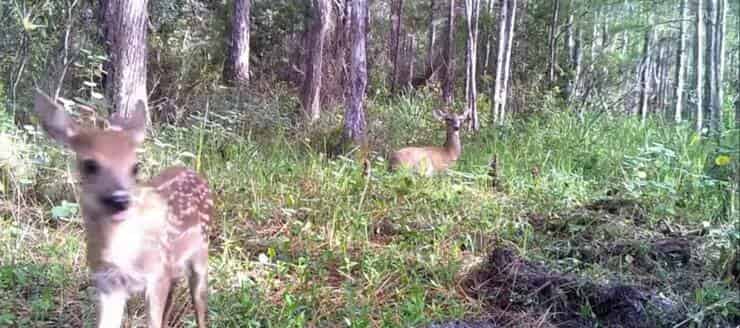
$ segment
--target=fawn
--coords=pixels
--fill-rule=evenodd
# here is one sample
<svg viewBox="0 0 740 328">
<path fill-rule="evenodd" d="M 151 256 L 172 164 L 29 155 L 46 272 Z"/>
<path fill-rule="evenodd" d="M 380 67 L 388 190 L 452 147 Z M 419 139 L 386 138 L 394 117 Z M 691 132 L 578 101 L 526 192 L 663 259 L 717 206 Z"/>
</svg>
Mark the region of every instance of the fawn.
<svg viewBox="0 0 740 328">
<path fill-rule="evenodd" d="M 389 162 L 389 168 L 392 172 L 402 167 L 413 169 L 418 173 L 428 176 L 447 170 L 450 166 L 456 162 L 460 155 L 462 150 L 460 139 L 460 128 L 463 122 L 469 118 L 469 110 L 460 115 L 446 111 L 442 111 L 435 109 L 433 112 L 434 117 L 440 120 L 444 120 L 446 124 L 446 141 L 443 147 L 427 146 L 429 147 L 409 147 L 403 148 L 391 154 Z"/>
<path fill-rule="evenodd" d="M 47 135 L 73 151 L 76 155 L 77 172 L 79 176 L 80 198 L 87 248 L 87 260 L 92 280 L 98 291 L 98 327 L 120 327 L 127 299 L 134 293 L 145 292 L 149 327 L 165 327 L 176 283 L 182 276 L 187 275 L 198 328 L 206 328 L 208 245 L 207 228 L 213 212 L 213 199 L 207 182 L 195 172 L 183 167 L 170 167 L 143 185 L 137 182 L 138 167 L 136 149 L 146 137 L 146 105 L 140 100 L 130 118 L 114 115 L 106 129 L 84 128 L 78 124 L 51 98 L 37 89 L 35 110 Z"/>
</svg>

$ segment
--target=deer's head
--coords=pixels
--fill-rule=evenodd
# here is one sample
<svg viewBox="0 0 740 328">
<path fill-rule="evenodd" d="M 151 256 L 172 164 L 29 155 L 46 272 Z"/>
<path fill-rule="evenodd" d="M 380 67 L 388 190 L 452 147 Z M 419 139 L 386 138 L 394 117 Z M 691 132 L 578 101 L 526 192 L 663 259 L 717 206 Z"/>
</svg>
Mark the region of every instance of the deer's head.
<svg viewBox="0 0 740 328">
<path fill-rule="evenodd" d="M 126 219 L 126 212 L 131 204 L 131 198 L 137 183 L 137 176 L 139 168 L 136 150 L 146 137 L 146 110 L 144 102 L 139 101 L 134 112 L 127 118 L 121 115 L 113 115 L 106 129 L 83 128 L 68 115 L 65 109 L 40 90 L 36 90 L 35 110 L 41 121 L 41 125 L 48 136 L 70 149 L 76 154 L 76 164 L 81 190 L 81 201 L 88 216 L 96 218 L 110 218 L 114 220 Z"/>
</svg>

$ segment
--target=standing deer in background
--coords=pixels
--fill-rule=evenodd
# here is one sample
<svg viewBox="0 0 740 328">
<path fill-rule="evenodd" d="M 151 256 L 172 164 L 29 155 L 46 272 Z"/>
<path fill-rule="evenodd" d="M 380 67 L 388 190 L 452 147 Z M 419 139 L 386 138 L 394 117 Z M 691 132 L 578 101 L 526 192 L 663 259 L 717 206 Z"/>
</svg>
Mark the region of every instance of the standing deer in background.
<svg viewBox="0 0 740 328">
<path fill-rule="evenodd" d="M 207 228 L 212 215 L 213 201 L 207 182 L 192 170 L 182 167 L 170 167 L 144 185 L 137 183 L 138 164 L 136 150 L 146 137 L 146 105 L 139 101 L 129 120 L 119 116 L 112 117 L 108 129 L 83 128 L 73 121 L 63 108 L 38 89 L 34 107 L 44 130 L 49 136 L 75 152 L 81 191 L 80 199 L 86 237 L 87 260 L 93 282 L 97 288 L 99 298 L 98 327 L 120 327 L 127 299 L 134 293 L 146 292 L 149 327 L 165 327 L 172 301 L 175 284 L 183 275 L 187 275 L 198 328 L 206 328 L 208 243 Z"/>
<path fill-rule="evenodd" d="M 446 124 L 446 141 L 443 147 L 427 146 L 429 147 L 406 147 L 395 152 L 390 156 L 389 167 L 390 171 L 395 171 L 402 167 L 409 168 L 420 174 L 427 176 L 431 176 L 435 174 L 446 170 L 455 163 L 460 156 L 462 148 L 460 138 L 460 128 L 463 122 L 469 118 L 470 111 L 469 110 L 460 115 L 453 113 L 440 111 L 435 109 L 433 112 L 434 117 L 440 120 L 444 120 Z"/>
</svg>

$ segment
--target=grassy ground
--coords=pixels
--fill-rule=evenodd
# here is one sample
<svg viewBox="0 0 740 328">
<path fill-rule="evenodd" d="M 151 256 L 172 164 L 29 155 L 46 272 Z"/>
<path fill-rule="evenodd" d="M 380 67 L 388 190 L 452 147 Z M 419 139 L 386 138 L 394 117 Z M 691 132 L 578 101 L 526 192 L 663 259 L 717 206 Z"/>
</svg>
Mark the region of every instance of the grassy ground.
<svg viewBox="0 0 740 328">
<path fill-rule="evenodd" d="M 738 155 L 695 138 L 688 128 L 651 123 L 644 127 L 626 118 L 588 117 L 585 124 L 567 115 L 542 115 L 474 135 L 465 131 L 463 156 L 451 173 L 430 179 L 386 172 L 382 156 L 386 150 L 408 143 L 442 143 L 441 124 L 428 120 L 429 104 L 422 97 L 373 102 L 371 172 L 367 177 L 353 155 L 328 159 L 321 151 L 324 138 L 331 141 L 333 132 L 311 134 L 280 128 L 281 121 L 268 122 L 227 112 L 213 113 L 202 128 L 162 127 L 146 146 L 145 165 L 148 174 L 178 161 L 202 170 L 218 194 L 217 217 L 211 238 L 210 315 L 213 327 L 408 327 L 455 319 L 493 318 L 511 326 L 545 326 L 558 323 L 558 314 L 540 306 L 552 301 L 537 298 L 545 283 L 533 290 L 499 287 L 518 283 L 505 280 L 495 287 L 479 277 L 494 260 L 493 251 L 505 249 L 519 258 L 545 267 L 549 275 L 588 282 L 589 288 L 575 288 L 576 294 L 616 283 L 632 284 L 672 302 L 670 311 L 682 314 L 665 319 L 671 324 L 728 326 L 740 322 L 740 307 L 734 285 L 723 274 L 739 230 L 728 216 L 732 201 L 727 182 Z M 91 326 L 93 291 L 85 277 L 84 248 L 67 157 L 41 135 L 4 126 L 3 141 L 14 146 L 3 158 L 3 199 L 0 205 L 0 326 L 55 327 Z M 587 294 L 561 302 L 563 312 L 576 307 L 586 327 L 606 320 Z M 182 322 L 175 326 L 194 327 L 185 289 L 181 287 L 174 315 Z M 143 324 L 143 302 L 137 299 L 127 310 L 127 327 Z M 492 189 L 488 165 L 493 154 L 497 155 L 499 185 Z M 666 251 L 653 242 L 673 242 Z M 725 166 L 723 155 L 734 160 Z"/>
</svg>

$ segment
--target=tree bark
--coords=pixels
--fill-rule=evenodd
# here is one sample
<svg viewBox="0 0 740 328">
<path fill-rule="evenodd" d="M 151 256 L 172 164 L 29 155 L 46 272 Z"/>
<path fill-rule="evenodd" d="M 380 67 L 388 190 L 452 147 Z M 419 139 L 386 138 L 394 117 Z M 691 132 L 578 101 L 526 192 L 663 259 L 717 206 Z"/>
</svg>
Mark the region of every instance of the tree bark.
<svg viewBox="0 0 740 328">
<path fill-rule="evenodd" d="M 365 143 L 366 139 L 366 117 L 364 103 L 366 93 L 367 79 L 366 40 L 367 32 L 368 10 L 367 0 L 351 0 L 351 44 L 349 96 L 347 102 L 344 118 L 344 138 L 351 141 L 357 145 L 361 145 Z"/>
<path fill-rule="evenodd" d="M 403 0 L 396 0 L 395 7 L 394 23 L 393 50 L 393 68 L 391 80 L 391 93 L 395 93 L 398 84 L 399 74 L 399 55 L 401 47 L 401 41 L 400 39 L 402 27 L 403 4 Z"/>
<path fill-rule="evenodd" d="M 706 44 L 704 49 L 706 62 L 705 69 L 705 86 L 704 90 L 705 94 L 704 98 L 705 114 L 709 114 L 709 127 L 715 134 L 719 129 L 717 92 L 718 87 L 715 66 L 717 65 L 716 60 L 717 41 L 715 31 L 716 27 L 715 22 L 716 16 L 717 0 L 705 0 L 707 18 L 705 22 Z"/>
<path fill-rule="evenodd" d="M 494 33 L 493 16 L 494 4 L 496 0 L 488 0 L 487 5 L 486 13 L 487 21 L 492 23 L 485 27 L 486 34 L 484 35 L 485 41 L 484 57 L 482 63 L 482 74 L 487 74 L 485 73 L 490 72 L 492 47 Z"/>
<path fill-rule="evenodd" d="M 502 0 L 499 29 L 499 46 L 497 58 L 497 66 L 492 99 L 492 119 L 499 124 L 503 124 L 505 116 L 506 105 L 510 72 L 510 63 L 516 13 L 516 0 Z"/>
<path fill-rule="evenodd" d="M 436 40 L 436 27 L 434 23 L 435 0 L 430 0 L 429 23 L 428 42 L 427 65 L 427 70 L 430 72 L 434 71 L 434 47 Z"/>
<path fill-rule="evenodd" d="M 553 11 L 552 13 L 548 39 L 550 54 L 549 52 L 548 67 L 548 76 L 550 84 L 555 82 L 555 71 L 557 56 L 557 39 L 556 41 L 558 30 L 558 19 L 560 4 L 560 0 L 553 0 Z"/>
<path fill-rule="evenodd" d="M 455 0 L 449 0 L 448 14 L 447 35 L 444 52 L 445 72 L 445 78 L 443 88 L 443 95 L 442 95 L 444 103 L 449 106 L 452 104 L 454 96 L 455 66 L 455 48 L 454 31 L 455 21 L 454 23 L 455 15 Z"/>
<path fill-rule="evenodd" d="M 228 46 L 228 55 L 224 66 L 223 77 L 224 82 L 228 84 L 235 83 L 240 85 L 245 84 L 249 78 L 249 63 L 250 49 L 249 45 L 250 35 L 250 0 L 234 0 L 234 10 L 231 20 L 231 31 Z"/>
<path fill-rule="evenodd" d="M 674 94 L 675 99 L 674 116 L 674 121 L 679 124 L 682 120 L 683 102 L 684 92 L 686 61 L 686 40 L 688 12 L 687 0 L 681 0 L 681 12 L 680 16 L 681 18 L 679 36 L 679 41 L 677 53 L 675 77 L 676 84 Z"/>
<path fill-rule="evenodd" d="M 703 93 L 704 83 L 703 77 L 704 71 L 704 22 L 703 17 L 704 9 L 703 0 L 697 0 L 697 4 L 695 21 L 696 25 L 695 30 L 695 84 L 696 102 L 695 129 L 697 133 L 701 133 L 703 126 L 703 112 L 704 110 L 703 103 L 704 91 Z"/>
<path fill-rule="evenodd" d="M 138 101 L 147 102 L 147 68 L 146 64 L 147 54 L 147 0 L 100 0 L 100 17 L 108 60 L 104 64 L 103 86 L 105 91 L 105 96 L 112 106 L 112 112 L 127 117 L 133 112 Z"/>
<path fill-rule="evenodd" d="M 320 95 L 322 80 L 323 51 L 325 40 L 329 25 L 331 6 L 330 0 L 312 0 L 311 17 L 311 23 L 308 38 L 308 43 L 309 51 L 306 57 L 305 70 L 305 76 L 303 84 L 302 100 L 304 115 L 306 120 L 309 124 L 314 122 L 320 118 Z"/>
<path fill-rule="evenodd" d="M 474 131 L 478 131 L 480 127 L 477 108 L 477 87 L 476 83 L 477 69 L 477 51 L 478 29 L 479 8 L 480 0 L 466 0 L 465 4 L 468 35 L 466 58 L 466 94 L 467 110 L 470 111 L 470 126 Z"/>
<path fill-rule="evenodd" d="M 740 132 L 740 69 L 739 65 L 735 65 L 736 74 L 737 74 L 736 86 L 735 109 L 735 128 Z M 740 44 L 740 17 L 737 20 L 737 29 L 738 33 L 736 33 L 737 39 L 737 44 Z M 737 170 L 737 176 L 738 190 L 740 190 L 740 170 Z M 740 53 L 736 57 L 736 64 L 740 64 Z"/>
<path fill-rule="evenodd" d="M 651 46 L 653 30 L 652 24 L 645 33 L 643 49 L 643 58 L 640 77 L 640 100 L 639 111 L 641 118 L 641 123 L 644 124 L 646 120 L 648 111 L 648 101 L 651 91 L 650 75 L 651 63 Z"/>
<path fill-rule="evenodd" d="M 412 34 L 408 36 L 408 46 L 406 52 L 407 56 L 407 75 L 405 83 L 408 88 L 412 88 L 412 82 L 414 78 L 415 70 L 415 63 L 416 55 L 415 57 L 416 43 L 416 35 Z"/>
<path fill-rule="evenodd" d="M 723 127 L 722 118 L 723 113 L 722 109 L 724 93 L 723 90 L 724 85 L 723 81 L 725 56 L 724 55 L 724 41 L 725 29 L 726 9 L 727 5 L 726 0 L 717 0 L 716 15 L 715 23 L 716 22 L 714 42 L 715 59 L 714 72 L 716 91 L 713 107 L 716 113 L 714 120 L 716 124 L 715 131 L 721 132 Z"/>
</svg>

